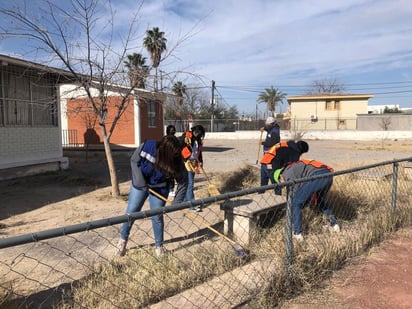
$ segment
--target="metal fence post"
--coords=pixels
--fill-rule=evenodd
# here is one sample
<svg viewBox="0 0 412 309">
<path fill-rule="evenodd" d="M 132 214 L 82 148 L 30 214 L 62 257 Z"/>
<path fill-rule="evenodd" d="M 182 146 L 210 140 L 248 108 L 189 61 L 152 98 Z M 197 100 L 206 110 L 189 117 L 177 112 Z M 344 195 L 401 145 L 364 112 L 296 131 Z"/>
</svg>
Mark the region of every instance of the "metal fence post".
<svg viewBox="0 0 412 309">
<path fill-rule="evenodd" d="M 289 268 L 293 261 L 293 252 L 292 231 L 292 199 L 293 185 L 288 185 L 286 189 L 287 191 L 287 197 L 286 216 L 285 237 L 286 244 L 285 265 L 284 263 L 285 269 L 285 273 L 288 274 L 288 272 Z"/>
<path fill-rule="evenodd" d="M 393 165 L 393 174 L 392 193 L 392 211 L 393 213 L 396 209 L 397 193 L 398 172 L 398 168 L 399 164 L 398 162 L 394 162 Z"/>
</svg>

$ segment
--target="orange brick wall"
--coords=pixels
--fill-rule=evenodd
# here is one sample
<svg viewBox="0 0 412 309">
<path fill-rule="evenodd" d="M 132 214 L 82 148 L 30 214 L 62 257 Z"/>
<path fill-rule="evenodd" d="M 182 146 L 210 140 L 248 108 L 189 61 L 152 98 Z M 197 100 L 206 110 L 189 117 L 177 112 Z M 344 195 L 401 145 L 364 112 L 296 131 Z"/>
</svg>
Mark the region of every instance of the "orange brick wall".
<svg viewBox="0 0 412 309">
<path fill-rule="evenodd" d="M 96 115 L 91 111 L 89 101 L 88 99 L 71 99 L 67 101 L 67 106 L 68 128 L 73 130 L 77 130 L 77 138 L 79 143 L 86 144 L 85 137 L 88 141 L 88 144 L 94 144 L 103 143 L 101 129 L 97 115 Z M 127 104 L 125 111 L 116 125 L 110 140 L 111 143 L 116 144 L 135 144 L 134 129 L 134 124 L 133 100 L 131 97 Z M 120 103 L 121 97 L 112 96 L 107 99 L 108 111 L 109 111 L 106 122 L 106 130 L 109 130 L 117 111 L 116 104 Z"/>
<path fill-rule="evenodd" d="M 164 133 L 163 124 L 163 106 L 160 101 L 156 101 L 156 116 L 155 123 L 156 123 L 155 127 L 148 127 L 148 111 L 147 104 L 145 104 L 143 99 L 140 103 L 140 116 L 139 123 L 141 130 L 141 140 L 142 142 L 148 139 L 154 139 L 158 140 L 161 139 Z"/>
</svg>

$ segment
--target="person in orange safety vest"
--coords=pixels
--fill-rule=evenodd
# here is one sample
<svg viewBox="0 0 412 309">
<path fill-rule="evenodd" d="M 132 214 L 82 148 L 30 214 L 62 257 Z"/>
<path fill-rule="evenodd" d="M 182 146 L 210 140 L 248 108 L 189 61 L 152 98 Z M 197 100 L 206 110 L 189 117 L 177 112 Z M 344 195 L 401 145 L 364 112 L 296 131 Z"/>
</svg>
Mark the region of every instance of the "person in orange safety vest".
<svg viewBox="0 0 412 309">
<path fill-rule="evenodd" d="M 192 130 L 184 132 L 180 139 L 182 147 L 181 154 L 185 162 L 185 164 L 188 174 L 188 187 L 186 193 L 184 201 L 190 201 L 195 199 L 194 192 L 194 182 L 195 174 L 200 172 L 201 167 L 203 163 L 202 148 L 203 143 L 203 139 L 205 135 L 205 128 L 201 125 L 196 125 L 190 129 Z M 190 210 L 197 211 L 201 211 L 201 207 L 195 207 Z"/>
<path fill-rule="evenodd" d="M 291 140 L 287 141 L 283 141 L 275 145 L 268 149 L 262 158 L 260 163 L 268 166 L 267 169 L 272 171 L 271 175 L 271 179 L 273 179 L 273 172 L 276 170 L 281 168 L 287 164 L 299 160 L 301 155 L 309 151 L 309 145 L 304 141 L 296 141 Z M 275 187 L 275 195 L 281 195 L 281 188 Z"/>
<path fill-rule="evenodd" d="M 302 231 L 302 213 L 301 209 L 308 203 L 315 194 L 316 196 L 316 203 L 322 213 L 328 217 L 331 229 L 336 232 L 340 232 L 340 228 L 334 216 L 332 211 L 326 201 L 326 196 L 332 186 L 333 180 L 333 176 L 329 174 L 333 173 L 333 168 L 321 162 L 315 160 L 301 159 L 296 162 L 290 163 L 286 167 L 279 169 L 274 172 L 274 179 L 276 183 L 285 181 L 287 182 L 302 178 L 309 178 L 313 176 L 326 175 L 326 177 L 318 178 L 308 181 L 296 184 L 293 188 L 292 207 L 293 237 L 299 240 L 303 240 Z"/>
</svg>

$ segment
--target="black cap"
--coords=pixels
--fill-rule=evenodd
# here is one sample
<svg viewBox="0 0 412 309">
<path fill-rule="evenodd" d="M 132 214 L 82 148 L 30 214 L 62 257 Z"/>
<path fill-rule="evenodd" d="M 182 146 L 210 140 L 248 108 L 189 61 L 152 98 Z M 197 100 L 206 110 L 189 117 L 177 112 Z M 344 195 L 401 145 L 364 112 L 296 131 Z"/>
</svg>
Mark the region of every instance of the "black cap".
<svg viewBox="0 0 412 309">
<path fill-rule="evenodd" d="M 307 144 L 305 141 L 298 141 L 297 143 L 298 149 L 299 149 L 301 153 L 305 153 L 308 152 L 309 148 L 308 142 Z"/>
</svg>

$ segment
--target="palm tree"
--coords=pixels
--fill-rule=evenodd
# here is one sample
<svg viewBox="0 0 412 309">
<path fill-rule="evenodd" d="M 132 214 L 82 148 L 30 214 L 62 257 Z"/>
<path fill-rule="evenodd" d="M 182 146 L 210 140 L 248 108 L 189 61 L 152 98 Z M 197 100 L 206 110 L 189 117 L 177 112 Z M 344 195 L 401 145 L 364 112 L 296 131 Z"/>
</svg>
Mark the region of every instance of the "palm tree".
<svg viewBox="0 0 412 309">
<path fill-rule="evenodd" d="M 144 45 L 149 52 L 153 67 L 155 68 L 156 72 L 155 74 L 154 85 L 155 90 L 157 90 L 157 69 L 160 63 L 161 59 L 161 55 L 166 49 L 166 44 L 167 40 L 164 36 L 164 32 L 159 31 L 159 27 L 155 27 L 151 30 L 146 30 L 146 36 L 144 39 Z"/>
<path fill-rule="evenodd" d="M 283 99 L 285 99 L 287 95 L 288 94 L 282 93 L 277 87 L 276 89 L 272 86 L 269 88 L 265 88 L 265 91 L 260 93 L 257 99 L 258 104 L 263 102 L 267 104 L 267 110 L 271 112 L 271 116 L 274 116 L 275 109 L 278 102 L 282 103 Z"/>
<path fill-rule="evenodd" d="M 183 103 L 183 95 L 186 94 L 186 85 L 184 85 L 181 81 L 177 81 L 173 86 L 172 90 L 174 94 L 175 94 L 177 98 L 177 102 L 178 106 L 181 106 Z"/>
<path fill-rule="evenodd" d="M 149 73 L 149 66 L 146 65 L 146 60 L 147 58 L 138 53 L 135 53 L 127 55 L 128 60 L 123 62 L 129 71 L 128 73 L 130 81 L 131 86 L 144 89 L 145 87 L 145 81 Z"/>
</svg>

